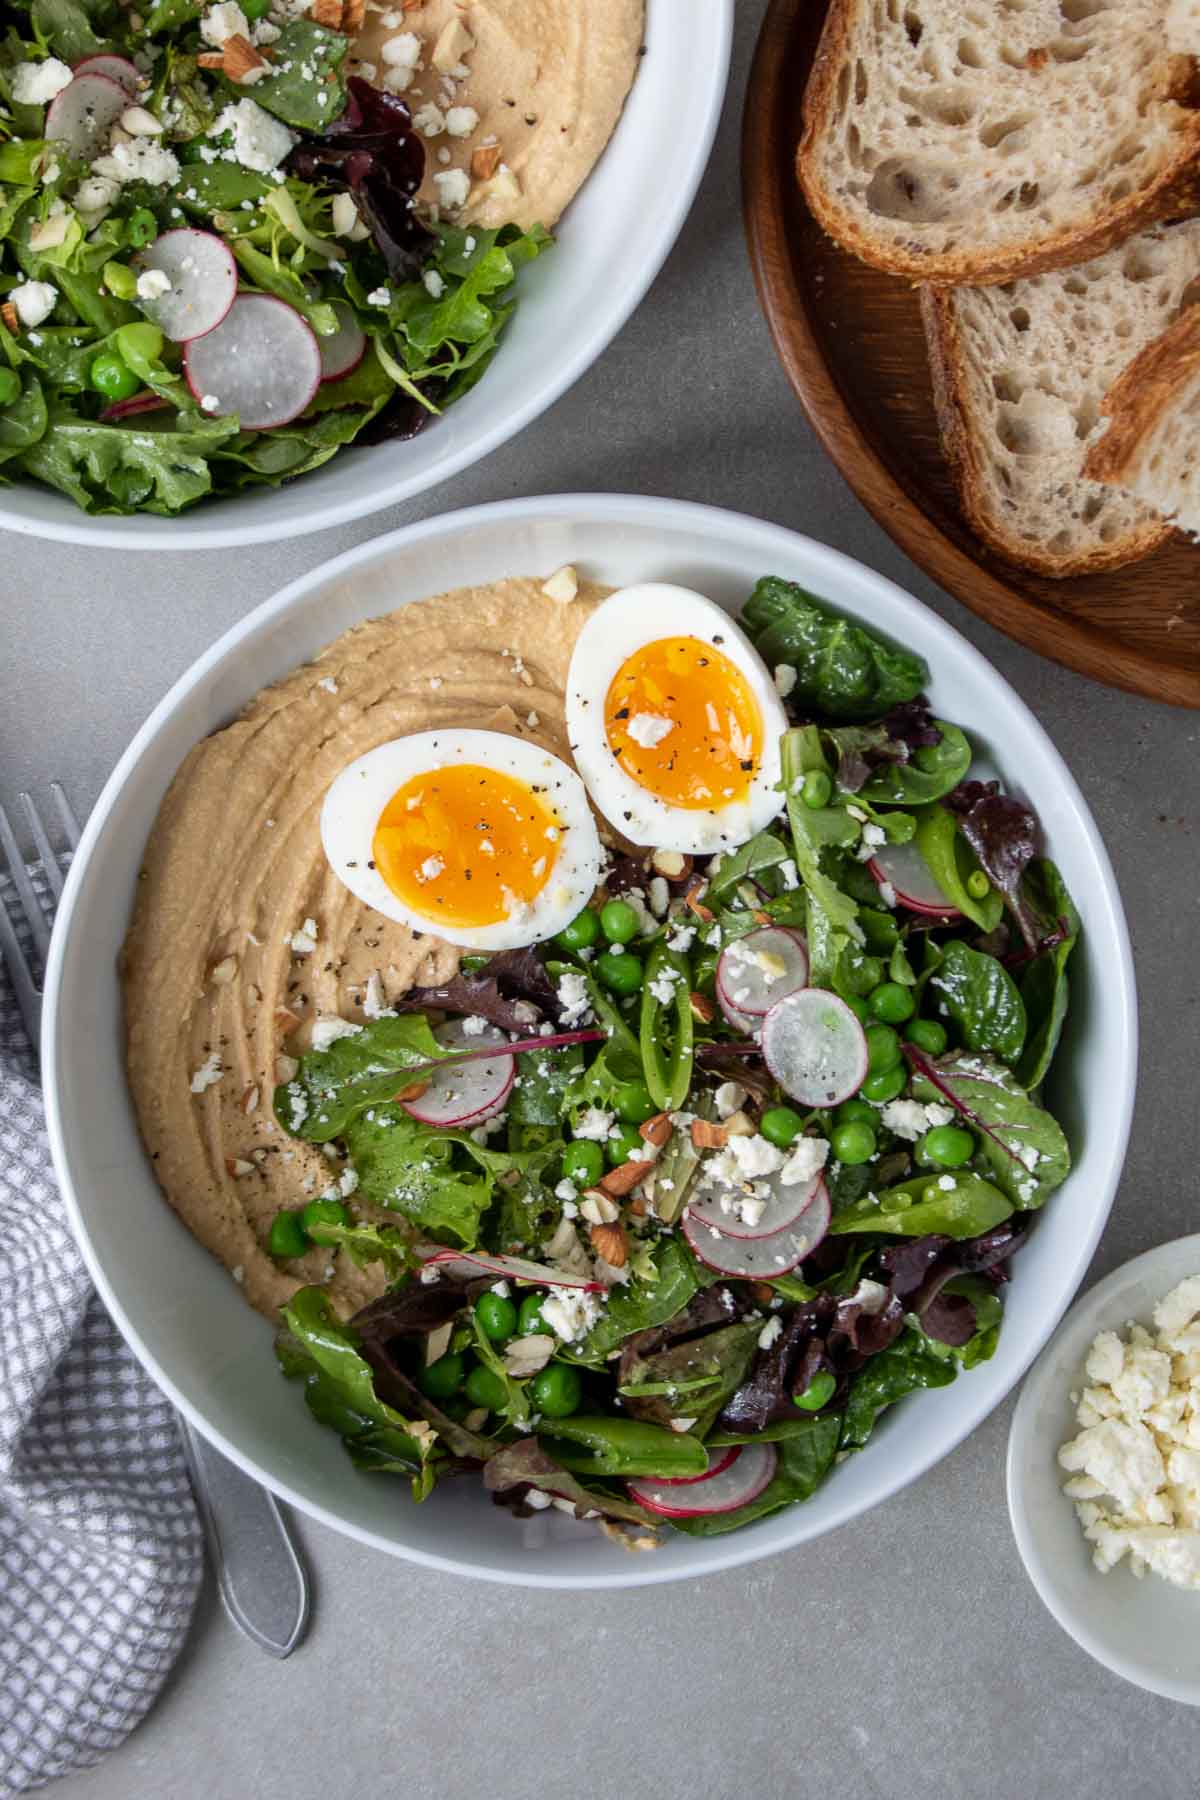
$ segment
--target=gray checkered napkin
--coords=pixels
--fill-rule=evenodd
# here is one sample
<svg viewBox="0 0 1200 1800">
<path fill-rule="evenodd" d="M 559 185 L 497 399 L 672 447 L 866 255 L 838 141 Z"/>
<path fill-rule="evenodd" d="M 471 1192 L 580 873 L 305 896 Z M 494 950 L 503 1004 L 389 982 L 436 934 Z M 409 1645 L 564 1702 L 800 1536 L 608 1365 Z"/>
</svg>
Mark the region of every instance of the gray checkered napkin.
<svg viewBox="0 0 1200 1800">
<path fill-rule="evenodd" d="M 202 1538 L 171 1408 L 124 1344 L 93 1290 L 71 1235 L 51 1170 L 35 1064 L 10 987 L 0 969 L 0 1797 L 21 1793 L 72 1769 L 88 1766 L 125 1738 L 149 1709 L 184 1641 L 202 1572 Z"/>
</svg>

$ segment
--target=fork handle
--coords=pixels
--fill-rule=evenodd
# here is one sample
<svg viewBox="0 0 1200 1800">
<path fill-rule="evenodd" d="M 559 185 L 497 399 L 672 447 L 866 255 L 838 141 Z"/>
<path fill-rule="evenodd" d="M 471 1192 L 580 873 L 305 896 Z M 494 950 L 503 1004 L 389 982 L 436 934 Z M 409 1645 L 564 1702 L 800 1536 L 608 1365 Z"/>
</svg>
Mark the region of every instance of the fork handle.
<svg viewBox="0 0 1200 1800">
<path fill-rule="evenodd" d="M 217 1451 L 179 1414 L 178 1423 L 221 1594 L 226 1609 L 236 1626 L 263 1650 L 280 1659 L 289 1656 L 302 1640 L 308 1623 L 310 1598 L 306 1572 L 287 1521 L 273 1495 Z"/>
</svg>

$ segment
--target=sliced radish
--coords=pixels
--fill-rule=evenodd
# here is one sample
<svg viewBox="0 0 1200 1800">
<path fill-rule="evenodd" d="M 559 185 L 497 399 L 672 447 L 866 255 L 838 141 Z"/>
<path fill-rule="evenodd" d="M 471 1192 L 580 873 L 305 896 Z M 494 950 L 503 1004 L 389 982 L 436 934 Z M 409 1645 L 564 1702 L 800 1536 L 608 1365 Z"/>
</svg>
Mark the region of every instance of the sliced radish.
<svg viewBox="0 0 1200 1800">
<path fill-rule="evenodd" d="M 570 1274 L 521 1258 L 477 1252 L 464 1252 L 437 1246 L 418 1246 L 417 1253 L 427 1268 L 435 1267 L 459 1278 L 470 1279 L 483 1274 L 545 1286 L 597 1292 L 605 1291 L 603 1284 L 591 1278 Z"/>
<path fill-rule="evenodd" d="M 106 73 L 77 74 L 54 98 L 48 106 L 44 128 L 46 139 L 61 145 L 72 158 L 89 162 L 101 153 L 113 126 L 129 105 L 130 95 L 126 88 Z"/>
<path fill-rule="evenodd" d="M 717 965 L 716 981 L 723 1007 L 753 1017 L 762 1017 L 781 997 L 807 985 L 809 962 L 805 941 L 798 932 L 784 927 L 768 926 L 733 941 L 722 952 Z"/>
<path fill-rule="evenodd" d="M 130 97 L 134 97 L 140 92 L 142 84 L 139 72 L 132 62 L 121 56 L 110 54 L 97 54 L 84 59 L 74 66 L 74 76 L 79 77 L 85 75 L 100 75 L 118 83 Z"/>
<path fill-rule="evenodd" d="M 627 1490 L 637 1502 L 660 1516 L 679 1518 L 708 1516 L 735 1511 L 749 1504 L 764 1492 L 776 1472 L 777 1454 L 772 1443 L 755 1443 L 740 1447 L 733 1461 L 696 1479 L 683 1494 L 675 1483 L 645 1478 L 627 1481 Z"/>
<path fill-rule="evenodd" d="M 147 390 L 124 400 L 117 401 L 102 410 L 98 420 L 103 423 L 116 423 L 125 418 L 171 408 L 171 402 L 164 397 Z"/>
<path fill-rule="evenodd" d="M 798 1219 L 767 1237 L 736 1238 L 688 1213 L 682 1221 L 682 1233 L 697 1257 L 709 1267 L 725 1275 L 749 1279 L 771 1279 L 789 1272 L 813 1252 L 827 1232 L 831 1215 L 827 1193 L 823 1185 Z"/>
<path fill-rule="evenodd" d="M 762 1023 L 762 1043 L 764 1058 L 770 1073 L 790 1097 L 810 1107 L 826 1108 L 848 1099 L 858 1090 L 868 1071 L 868 1051 L 864 1031 L 853 1011 L 841 998 L 820 988 L 807 988 L 783 997 L 768 1013 Z"/>
<path fill-rule="evenodd" d="M 501 1112 L 514 1086 L 514 1058 L 508 1055 L 436 1066 L 428 1077 L 429 1085 L 419 1097 L 399 1102 L 411 1117 L 427 1125 L 465 1127 L 479 1124 Z M 461 1020 L 453 1020 L 437 1028 L 433 1036 L 444 1049 L 478 1049 L 485 1044 L 507 1045 L 508 1039 L 500 1029 L 488 1024 L 483 1032 L 468 1036 Z"/>
<path fill-rule="evenodd" d="M 881 848 L 868 864 L 869 871 L 878 885 L 891 887 L 899 904 L 911 910 L 949 920 L 962 916 L 935 879 L 916 844 L 910 842 L 902 844 L 889 844 Z"/>
<path fill-rule="evenodd" d="M 360 365 L 366 350 L 367 337 L 358 324 L 349 305 L 342 301 L 335 301 L 332 306 L 338 320 L 338 327 L 334 334 L 318 338 L 322 369 L 322 382 L 335 382 L 349 375 Z"/>
<path fill-rule="evenodd" d="M 237 414 L 243 429 L 265 430 L 284 425 L 304 412 L 321 382 L 321 361 L 318 340 L 306 322 L 290 305 L 272 296 L 256 294 L 239 295 L 218 327 L 187 343 L 184 354 L 185 373 L 192 392 L 204 410 L 219 416 Z"/>
<path fill-rule="evenodd" d="M 709 1465 L 703 1473 L 674 1478 L 656 1478 L 652 1484 L 657 1487 L 674 1489 L 692 1486 L 699 1482 L 703 1482 L 727 1469 L 739 1454 L 740 1446 L 734 1445 L 709 1451 Z"/>
<path fill-rule="evenodd" d="M 820 1174 L 808 1183 L 783 1184 L 781 1171 L 771 1176 L 757 1179 L 755 1185 L 764 1202 L 761 1214 L 750 1223 L 723 1209 L 722 1198 L 731 1199 L 728 1189 L 723 1195 L 717 1191 L 704 1192 L 689 1202 L 688 1211 L 702 1223 L 719 1230 L 723 1235 L 736 1239 L 753 1239 L 771 1236 L 797 1221 L 820 1196 L 825 1184 Z"/>
<path fill-rule="evenodd" d="M 147 316 L 173 341 L 186 342 L 212 331 L 226 318 L 237 295 L 238 269 L 235 257 L 221 238 L 210 232 L 194 228 L 181 228 L 164 233 L 133 260 L 140 271 L 157 270 L 170 281 L 169 290 L 158 296 L 140 301 Z"/>
<path fill-rule="evenodd" d="M 753 1016 L 741 1010 L 728 999 L 718 982 L 716 989 L 716 996 L 723 1015 L 728 1023 L 737 1031 L 747 1037 L 755 1037 L 762 1024 L 762 1016 Z"/>
</svg>

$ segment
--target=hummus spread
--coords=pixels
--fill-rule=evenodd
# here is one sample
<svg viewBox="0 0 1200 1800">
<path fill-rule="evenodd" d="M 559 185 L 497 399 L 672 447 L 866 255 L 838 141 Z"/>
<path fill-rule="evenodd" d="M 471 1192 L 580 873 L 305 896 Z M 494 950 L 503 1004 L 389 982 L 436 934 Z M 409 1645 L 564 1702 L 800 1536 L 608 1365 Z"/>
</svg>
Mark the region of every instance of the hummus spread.
<svg viewBox="0 0 1200 1800">
<path fill-rule="evenodd" d="M 357 1210 L 353 1173 L 320 1148 L 288 1137 L 273 1118 L 273 1087 L 294 1073 L 287 1061 L 310 1046 L 314 1020 L 335 1015 L 356 1022 L 410 987 L 440 982 L 455 971 L 458 951 L 372 912 L 341 884 L 324 858 L 318 818 L 326 790 L 343 766 L 384 741 L 440 726 L 483 727 L 534 739 L 569 762 L 562 706 L 568 665 L 579 628 L 605 591 L 583 583 L 573 605 L 549 598 L 534 580 L 508 579 L 412 604 L 346 632 L 312 662 L 255 696 L 238 720 L 194 747 L 167 792 L 147 847 L 122 960 L 129 1082 L 142 1136 L 165 1196 L 194 1234 L 228 1267 L 252 1304 L 270 1317 L 303 1283 L 323 1282 L 345 1316 L 381 1291 L 382 1274 L 321 1247 L 283 1265 L 267 1254 L 266 1241 L 275 1214 L 331 1189 Z"/>
<path fill-rule="evenodd" d="M 424 0 L 424 4 L 371 1 L 349 67 L 388 89 L 402 94 L 426 143 L 427 165 L 420 200 L 454 222 L 493 228 L 508 223 L 553 227 L 600 157 L 614 129 L 637 70 L 643 38 L 645 0 L 475 0 L 467 6 L 452 0 Z M 420 40 L 418 62 L 408 63 L 413 47 L 409 34 Z M 457 170 L 467 180 L 439 180 Z"/>
</svg>

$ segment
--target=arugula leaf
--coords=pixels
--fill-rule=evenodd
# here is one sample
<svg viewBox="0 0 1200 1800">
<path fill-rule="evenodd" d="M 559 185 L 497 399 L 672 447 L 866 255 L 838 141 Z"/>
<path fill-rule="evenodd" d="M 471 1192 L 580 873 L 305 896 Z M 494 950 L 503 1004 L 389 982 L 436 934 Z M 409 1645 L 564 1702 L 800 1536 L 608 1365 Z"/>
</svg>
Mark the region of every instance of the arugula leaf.
<svg viewBox="0 0 1200 1800">
<path fill-rule="evenodd" d="M 936 1175 L 924 1174 L 882 1190 L 878 1195 L 869 1194 L 836 1214 L 830 1226 L 830 1235 L 868 1232 L 918 1238 L 937 1233 L 956 1239 L 967 1239 L 982 1235 L 1011 1216 L 1014 1203 L 996 1186 L 969 1170 Z"/>
<path fill-rule="evenodd" d="M 341 70 L 351 44 L 351 38 L 302 18 L 286 23 L 272 46 L 272 72 L 253 85 L 253 101 L 294 128 L 320 132 L 339 116 L 346 106 L 346 89 Z"/>
<path fill-rule="evenodd" d="M 838 1450 L 842 1424 L 840 1413 L 810 1415 L 795 1422 L 788 1420 L 786 1435 L 773 1433 L 770 1427 L 754 1436 L 778 1441 L 776 1473 L 764 1491 L 751 1503 L 732 1512 L 672 1521 L 676 1528 L 694 1536 L 713 1536 L 734 1530 L 785 1506 L 809 1499 L 832 1468 Z"/>
<path fill-rule="evenodd" d="M 1081 925 L 1078 913 L 1057 867 L 1047 859 L 1036 859 L 1027 870 L 1026 882 L 1033 890 L 1042 913 L 1066 921 L 1067 934 L 1056 944 L 1040 953 L 1028 966 L 1020 984 L 1029 1023 L 1029 1031 L 1023 1055 L 1016 1069 L 1017 1079 L 1026 1090 L 1038 1089 L 1045 1078 L 1058 1045 L 1069 1004 L 1067 965 L 1080 934 Z"/>
<path fill-rule="evenodd" d="M 1065 1180 L 1070 1168 L 1070 1151 L 1065 1137 L 1055 1118 L 1029 1098 L 1013 1075 L 997 1060 L 978 1053 L 954 1053 L 934 1060 L 907 1043 L 904 1050 L 914 1071 L 913 1096 L 924 1101 L 945 1100 L 955 1107 L 980 1135 L 981 1151 L 1000 1187 L 1020 1210 L 1036 1209 Z"/>
<path fill-rule="evenodd" d="M 790 697 L 793 707 L 809 709 L 838 719 L 874 719 L 895 705 L 916 698 L 928 680 L 928 669 L 920 657 L 890 644 L 877 633 L 842 616 L 797 585 L 773 576 L 760 579 L 741 614 L 741 623 L 769 667 L 784 663 L 796 669 L 797 681 Z"/>
<path fill-rule="evenodd" d="M 888 1347 L 870 1359 L 852 1380 L 846 1406 L 841 1442 L 844 1449 L 858 1449 L 867 1443 L 883 1410 L 916 1389 L 947 1386 L 956 1378 L 954 1363 L 933 1352 L 921 1334 L 910 1326 Z"/>
<path fill-rule="evenodd" d="M 1008 1064 L 1015 1064 L 1023 1049 L 1027 1029 L 1026 1010 L 1016 983 L 995 957 L 971 948 L 958 938 L 944 945 L 940 961 L 927 984 L 940 995 L 944 1009 L 955 1024 L 964 1044 L 971 1050 L 993 1052 Z"/>
<path fill-rule="evenodd" d="M 437 1043 L 427 1019 L 422 1014 L 376 1019 L 353 1034 L 338 1039 L 326 1050 L 305 1053 L 295 1079 L 275 1089 L 275 1114 L 285 1131 L 314 1143 L 324 1143 L 344 1135 L 348 1123 L 367 1108 L 393 1099 L 405 1071 L 443 1059 L 448 1053 Z"/>
</svg>

